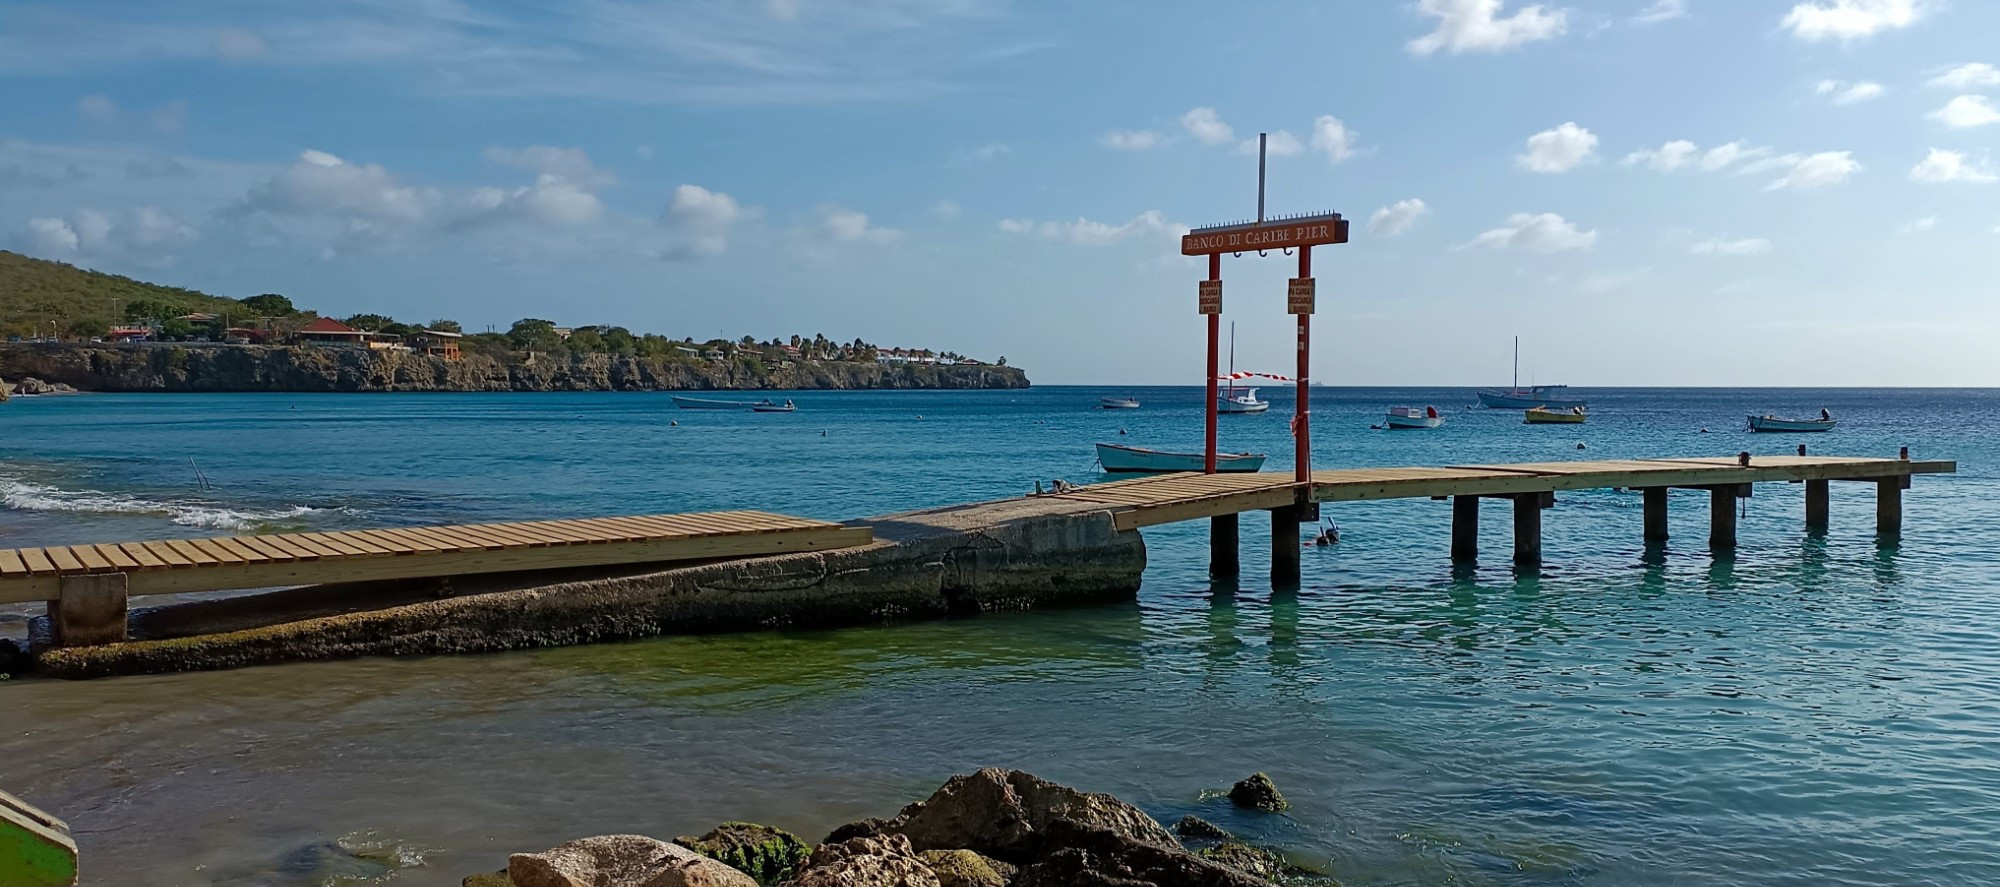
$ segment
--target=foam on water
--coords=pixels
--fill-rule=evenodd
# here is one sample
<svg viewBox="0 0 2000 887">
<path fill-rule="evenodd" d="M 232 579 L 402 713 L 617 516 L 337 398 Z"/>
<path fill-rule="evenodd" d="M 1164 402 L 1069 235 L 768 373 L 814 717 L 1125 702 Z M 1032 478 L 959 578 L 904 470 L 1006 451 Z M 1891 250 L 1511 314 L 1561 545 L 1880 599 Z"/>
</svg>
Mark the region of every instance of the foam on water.
<svg viewBox="0 0 2000 887">
<path fill-rule="evenodd" d="M 279 526 L 298 525 L 322 510 L 310 506 L 296 505 L 273 508 L 241 508 L 204 500 L 154 500 L 130 494 L 86 489 L 70 490 L 22 479 L 0 476 L 0 505 L 20 511 L 164 517 L 175 526 L 234 531 L 263 529 Z"/>
</svg>

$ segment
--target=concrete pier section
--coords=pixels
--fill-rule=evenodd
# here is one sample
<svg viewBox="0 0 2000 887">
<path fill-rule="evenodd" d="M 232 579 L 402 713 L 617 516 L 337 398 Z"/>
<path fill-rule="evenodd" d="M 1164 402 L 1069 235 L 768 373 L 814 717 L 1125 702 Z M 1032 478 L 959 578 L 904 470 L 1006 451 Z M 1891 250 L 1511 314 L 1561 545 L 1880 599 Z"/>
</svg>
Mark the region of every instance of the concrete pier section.
<svg viewBox="0 0 2000 887">
<path fill-rule="evenodd" d="M 813 628 L 1127 600 L 1137 595 L 1147 555 L 1140 534 L 1115 530 L 1110 513 L 1090 504 L 1045 496 L 890 515 L 854 523 L 873 527 L 874 541 L 860 547 L 709 562 L 670 568 L 635 566 L 308 587 L 134 612 L 129 641 L 98 646 L 56 647 L 46 620 L 37 620 L 36 669 L 66 679 L 171 672 L 370 655 L 484 652 L 633 639 L 664 634 L 796 627 Z"/>
</svg>

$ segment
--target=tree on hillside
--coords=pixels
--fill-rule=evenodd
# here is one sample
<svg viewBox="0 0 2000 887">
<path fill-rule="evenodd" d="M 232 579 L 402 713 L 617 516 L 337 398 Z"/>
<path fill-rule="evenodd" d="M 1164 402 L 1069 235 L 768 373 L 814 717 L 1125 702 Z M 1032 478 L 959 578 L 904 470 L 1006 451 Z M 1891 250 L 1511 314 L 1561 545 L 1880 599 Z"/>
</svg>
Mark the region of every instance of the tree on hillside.
<svg viewBox="0 0 2000 887">
<path fill-rule="evenodd" d="M 599 333 L 607 353 L 624 355 L 636 352 L 637 339 L 628 329 L 618 326 L 608 326 L 599 328 Z"/>
<path fill-rule="evenodd" d="M 346 317 L 341 323 L 358 330 L 376 332 L 384 331 L 384 328 L 395 323 L 392 317 L 367 312 Z"/>
<path fill-rule="evenodd" d="M 298 312 L 288 297 L 274 293 L 266 293 L 239 300 L 244 308 L 259 316 L 270 317 L 289 315 Z"/>
<path fill-rule="evenodd" d="M 183 306 L 155 299 L 140 299 L 125 303 L 124 316 L 128 322 L 161 322 L 188 313 Z"/>
<path fill-rule="evenodd" d="M 460 333 L 464 332 L 459 322 L 447 319 L 438 319 L 429 322 L 426 326 L 427 329 L 443 332 Z"/>
<path fill-rule="evenodd" d="M 508 341 L 518 350 L 541 351 L 555 351 L 561 344 L 561 340 L 555 330 L 555 325 L 552 321 L 534 318 L 525 318 L 513 323 L 507 334 Z"/>
</svg>

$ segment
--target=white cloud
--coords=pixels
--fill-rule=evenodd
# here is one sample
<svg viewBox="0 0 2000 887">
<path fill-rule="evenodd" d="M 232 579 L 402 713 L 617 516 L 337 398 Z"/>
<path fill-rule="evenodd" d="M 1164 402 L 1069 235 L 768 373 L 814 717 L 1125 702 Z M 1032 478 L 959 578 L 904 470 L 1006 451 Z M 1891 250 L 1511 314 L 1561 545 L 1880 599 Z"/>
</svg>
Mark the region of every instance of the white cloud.
<svg viewBox="0 0 2000 887">
<path fill-rule="evenodd" d="M 1412 54 L 1422 56 L 1433 54 L 1441 49 L 1455 54 L 1471 51 L 1499 52 L 1540 40 L 1551 39 L 1565 32 L 1567 24 L 1566 12 L 1537 4 L 1520 8 L 1512 14 L 1502 17 L 1505 0 L 1418 0 L 1416 10 L 1419 14 L 1437 19 L 1436 30 L 1409 42 L 1405 48 Z"/>
<path fill-rule="evenodd" d="M 44 254 L 114 254 L 159 256 L 195 240 L 199 234 L 193 226 L 157 207 L 143 206 L 121 212 L 110 212 L 87 208 L 77 209 L 68 218 L 40 217 L 28 220 L 30 240 Z"/>
<path fill-rule="evenodd" d="M 85 117 L 101 123 L 110 123 L 118 117 L 119 110 L 115 102 L 103 94 L 90 94 L 80 98 L 77 105 L 79 113 Z"/>
<path fill-rule="evenodd" d="M 1589 158 L 1598 142 L 1598 137 L 1573 122 L 1567 122 L 1555 128 L 1538 133 L 1527 139 L 1527 152 L 1517 157 L 1517 164 L 1536 173 L 1560 173 L 1573 168 Z"/>
<path fill-rule="evenodd" d="M 665 213 L 665 223 L 684 239 L 680 245 L 661 253 L 661 257 L 674 259 L 716 255 L 726 251 L 730 227 L 747 218 L 750 214 L 730 195 L 691 184 L 684 184 L 677 187 Z"/>
<path fill-rule="evenodd" d="M 1900 229 L 1900 233 L 1907 234 L 1914 234 L 1927 232 L 1935 228 L 1939 221 L 1938 217 L 1933 216 L 1916 219 L 1906 224 Z"/>
<path fill-rule="evenodd" d="M 1645 26 L 1688 16 L 1685 0 L 1657 0 L 1632 18 L 1632 24 L 1639 26 Z"/>
<path fill-rule="evenodd" d="M 947 199 L 938 201 L 929 211 L 932 216 L 942 219 L 954 219 L 961 215 L 963 209 L 956 202 Z"/>
<path fill-rule="evenodd" d="M 1137 130 L 1135 131 L 1116 131 L 1108 133 L 1100 138 L 1100 143 L 1107 147 L 1120 150 L 1148 150 L 1165 142 L 1165 136 L 1157 131 L 1149 130 Z"/>
<path fill-rule="evenodd" d="M 1330 163 L 1337 164 L 1351 157 L 1355 151 L 1356 134 L 1346 128 L 1342 121 L 1330 115 L 1322 115 L 1316 118 L 1311 143 L 1313 148 L 1325 155 Z"/>
<path fill-rule="evenodd" d="M 1582 231 L 1556 213 L 1531 214 L 1517 213 L 1509 217 L 1503 226 L 1483 232 L 1466 246 L 1473 247 L 1508 248 L 1522 248 L 1540 252 L 1589 249 L 1597 238 L 1597 230 Z"/>
<path fill-rule="evenodd" d="M 1694 143 L 1686 140 L 1674 140 L 1657 149 L 1642 149 L 1629 154 L 1621 161 L 1624 165 L 1633 166 L 1643 162 L 1656 171 L 1671 172 L 1691 162 L 1698 149 Z"/>
<path fill-rule="evenodd" d="M 466 209 L 451 224 L 461 227 L 497 222 L 524 221 L 564 226 L 574 226 L 595 220 L 603 214 L 603 205 L 595 195 L 571 179 L 551 173 L 542 173 L 534 185 L 510 189 L 487 187 L 474 189 L 468 197 Z"/>
<path fill-rule="evenodd" d="M 1848 105 L 1885 95 L 1886 88 L 1881 84 L 1870 81 L 1861 81 L 1850 84 L 1844 81 L 1827 79 L 1819 81 L 1815 90 L 1816 95 L 1832 95 L 1830 101 L 1837 105 Z"/>
<path fill-rule="evenodd" d="M 1880 31 L 1907 27 L 1915 23 L 1927 9 L 1929 4 L 1920 0 L 1814 0 L 1796 4 L 1781 22 L 1781 26 L 1790 30 L 1797 39 L 1812 41 L 1835 39 L 1846 41 L 1868 37 Z"/>
<path fill-rule="evenodd" d="M 1988 63 L 1969 63 L 1950 68 L 1927 82 L 1930 86 L 1961 90 L 1969 90 L 2000 86 L 2000 69 Z"/>
<path fill-rule="evenodd" d="M 1421 216 L 1428 214 L 1429 210 L 1421 199 L 1411 198 L 1378 209 L 1371 215 L 1368 225 L 1370 231 L 1390 236 L 1400 235 L 1410 229 Z"/>
<path fill-rule="evenodd" d="M 1961 152 L 1932 148 L 1925 159 L 1912 168 L 1909 174 L 1910 180 L 1922 183 L 1945 183 L 1958 182 L 1974 184 L 1990 184 L 2000 181 L 2000 175 L 1995 175 L 1989 164 L 1970 160 Z"/>
<path fill-rule="evenodd" d="M 994 142 L 959 150 L 958 157 L 962 162 L 988 162 L 1010 153 L 1011 147 L 1003 143 Z"/>
<path fill-rule="evenodd" d="M 818 207 L 817 231 L 834 241 L 850 243 L 868 243 L 884 245 L 896 242 L 902 235 L 901 230 L 872 226 L 866 214 L 832 205 Z"/>
<path fill-rule="evenodd" d="M 1766 186 L 1766 191 L 1783 189 L 1808 190 L 1842 183 L 1861 169 L 1861 165 L 1852 158 L 1850 151 L 1823 152 L 1797 159 L 1788 174 Z M 1788 155 L 1787 160 L 1797 155 Z"/>
<path fill-rule="evenodd" d="M 1207 107 L 1197 107 L 1184 114 L 1180 121 L 1184 129 L 1192 136 L 1204 144 L 1214 145 L 1226 143 L 1234 140 L 1234 133 L 1231 127 L 1220 119 L 1215 109 Z"/>
<path fill-rule="evenodd" d="M 1602 295 L 1625 288 L 1643 279 L 1650 274 L 1651 268 L 1639 268 L 1622 272 L 1600 271 L 1588 275 L 1579 285 L 1579 290 L 1589 295 Z"/>
<path fill-rule="evenodd" d="M 213 49 L 216 55 L 224 59 L 238 61 L 253 59 L 263 56 L 267 49 L 266 41 L 254 31 L 241 28 L 223 28 L 216 32 L 213 39 Z"/>
<path fill-rule="evenodd" d="M 1929 115 L 1932 119 L 1952 128 L 1971 128 L 2000 122 L 2000 110 L 1996 109 L 1991 100 L 1984 96 L 1967 94 L 1955 97 L 1944 106 Z"/>
<path fill-rule="evenodd" d="M 184 127 L 189 108 L 188 102 L 184 100 L 173 100 L 157 108 L 153 113 L 153 123 L 156 129 L 162 133 L 173 134 L 181 132 Z"/>
<path fill-rule="evenodd" d="M 1735 141 L 1717 147 L 1708 151 L 1699 163 L 1699 168 L 1706 173 L 1723 169 L 1739 161 L 1750 161 L 1765 157 L 1772 153 L 1772 149 L 1765 147 L 1746 147 L 1741 141 Z"/>
<path fill-rule="evenodd" d="M 1268 134 L 1266 149 L 1269 155 L 1277 157 L 1294 156 L 1303 152 L 1305 147 L 1301 141 L 1287 131 L 1282 129 Z M 1255 156 L 1258 149 L 1258 142 L 1254 139 L 1244 139 L 1238 146 L 1236 150 L 1238 154 Z"/>
<path fill-rule="evenodd" d="M 436 190 L 402 185 L 381 165 L 349 163 L 337 156 L 317 150 L 305 150 L 298 161 L 276 176 L 251 187 L 239 209 L 284 216 L 357 218 L 381 221 L 413 222 L 422 221 L 442 205 L 442 197 Z"/>
<path fill-rule="evenodd" d="M 1074 221 L 1050 221 L 1036 222 L 1024 219 L 1004 219 L 999 222 L 1000 230 L 1009 234 L 1038 236 L 1050 240 L 1059 240 L 1081 245 L 1104 245 L 1142 234 L 1170 234 L 1177 237 L 1186 228 L 1167 222 L 1163 214 L 1156 210 L 1149 210 L 1122 224 L 1116 225 L 1079 218 Z"/>
<path fill-rule="evenodd" d="M 1690 254 L 1701 255 L 1726 255 L 1731 256 L 1764 254 L 1772 251 L 1773 245 L 1768 239 L 1758 238 L 1726 239 L 1718 237 L 1692 244 L 1689 249 Z"/>
<path fill-rule="evenodd" d="M 577 186 L 594 188 L 613 183 L 616 179 L 610 172 L 594 165 L 584 149 L 537 145 L 519 148 L 489 147 L 482 152 L 489 162 L 533 171 L 539 174 L 558 177 Z"/>
</svg>

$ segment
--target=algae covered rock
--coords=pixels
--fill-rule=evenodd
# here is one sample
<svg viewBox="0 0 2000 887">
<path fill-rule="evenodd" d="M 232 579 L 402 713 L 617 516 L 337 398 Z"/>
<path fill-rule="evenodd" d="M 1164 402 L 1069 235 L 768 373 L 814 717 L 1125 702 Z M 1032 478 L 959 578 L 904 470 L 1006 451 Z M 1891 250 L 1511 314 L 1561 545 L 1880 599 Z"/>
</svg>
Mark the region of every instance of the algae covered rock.
<svg viewBox="0 0 2000 887">
<path fill-rule="evenodd" d="M 1050 824 L 1047 836 L 1050 852 L 1022 868 L 1009 887 L 1268 887 L 1268 881 L 1179 848 L 1138 840 L 1063 819 Z"/>
<path fill-rule="evenodd" d="M 1175 825 L 1175 831 L 1182 839 L 1203 840 L 1229 840 L 1233 835 L 1220 827 L 1202 818 L 1190 814 L 1185 816 Z"/>
<path fill-rule="evenodd" d="M 883 834 L 902 834 L 919 850 L 969 849 L 986 856 L 1013 863 L 1025 863 L 1040 855 L 1047 844 L 1046 831 L 1051 824 L 1061 821 L 1072 822 L 1137 841 L 1178 848 L 1178 842 L 1163 826 L 1135 807 L 1107 794 L 1082 792 L 1020 771 L 989 768 L 952 777 L 926 800 L 907 806 L 896 818 L 878 826 Z"/>
<path fill-rule="evenodd" d="M 612 835 L 579 839 L 540 853 L 514 855 L 509 860 L 508 875 L 514 887 L 758 887 L 750 876 L 686 848 L 638 835 Z"/>
<path fill-rule="evenodd" d="M 1233 785 L 1228 794 L 1229 799 L 1238 807 L 1269 812 L 1281 812 L 1288 809 L 1288 803 L 1269 777 L 1260 771 Z"/>
<path fill-rule="evenodd" d="M 921 852 L 919 856 L 937 877 L 942 887 L 1007 887 L 1009 878 L 1016 870 L 1013 866 L 987 858 L 969 850 L 960 849 L 947 851 L 930 850 Z"/>
<path fill-rule="evenodd" d="M 676 837 L 674 843 L 730 866 L 749 875 L 762 885 L 775 884 L 788 875 L 811 855 L 811 847 L 789 832 L 772 827 L 746 822 L 726 822 L 700 837 Z"/>
<path fill-rule="evenodd" d="M 939 878 L 913 849 L 909 840 L 901 835 L 855 838 L 838 844 L 824 844 L 815 849 L 804 867 L 791 880 L 784 882 L 785 887 L 943 887 Z"/>
<path fill-rule="evenodd" d="M 1219 845 L 1196 851 L 1197 855 L 1209 860 L 1266 880 L 1275 881 L 1288 872 L 1288 867 L 1282 858 L 1274 852 L 1235 841 L 1229 841 Z"/>
<path fill-rule="evenodd" d="M 461 881 L 461 887 L 516 887 L 504 869 L 497 872 L 476 874 L 468 876 Z"/>
</svg>

